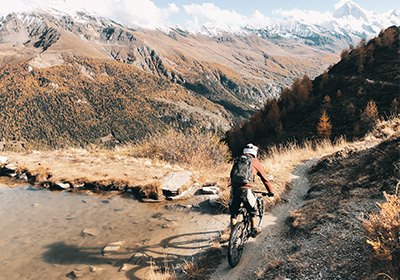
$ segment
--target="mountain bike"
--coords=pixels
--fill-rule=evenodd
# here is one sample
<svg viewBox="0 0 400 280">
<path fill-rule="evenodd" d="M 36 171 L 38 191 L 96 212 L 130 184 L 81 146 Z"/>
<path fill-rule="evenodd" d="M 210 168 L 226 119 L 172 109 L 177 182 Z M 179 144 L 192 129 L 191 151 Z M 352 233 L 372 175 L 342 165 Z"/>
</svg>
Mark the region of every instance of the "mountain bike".
<svg viewBox="0 0 400 280">
<path fill-rule="evenodd" d="M 229 240 L 228 253 L 228 261 L 231 267 L 235 267 L 239 262 L 242 256 L 245 243 L 250 237 L 252 233 L 251 230 L 251 219 L 249 214 L 245 207 L 241 206 L 239 210 L 238 221 L 233 228 L 231 232 Z M 261 227 L 264 215 L 265 207 L 265 202 L 262 196 L 258 196 L 256 200 L 257 206 L 257 214 L 256 218 L 258 219 L 257 226 Z M 269 195 L 265 192 L 257 191 L 252 191 L 256 194 L 262 194 L 264 196 Z"/>
</svg>

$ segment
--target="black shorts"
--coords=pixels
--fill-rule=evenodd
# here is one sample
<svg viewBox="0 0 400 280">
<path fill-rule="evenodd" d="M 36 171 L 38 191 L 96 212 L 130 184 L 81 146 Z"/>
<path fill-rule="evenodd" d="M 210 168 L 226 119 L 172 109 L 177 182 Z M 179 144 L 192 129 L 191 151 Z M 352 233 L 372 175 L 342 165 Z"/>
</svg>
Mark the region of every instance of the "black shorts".
<svg viewBox="0 0 400 280">
<path fill-rule="evenodd" d="M 255 217 L 257 214 L 257 207 L 256 198 L 254 194 L 251 189 L 239 188 L 232 187 L 230 200 L 229 204 L 229 208 L 231 216 L 231 218 L 237 218 L 241 204 L 242 203 L 251 216 L 249 217 Z"/>
</svg>

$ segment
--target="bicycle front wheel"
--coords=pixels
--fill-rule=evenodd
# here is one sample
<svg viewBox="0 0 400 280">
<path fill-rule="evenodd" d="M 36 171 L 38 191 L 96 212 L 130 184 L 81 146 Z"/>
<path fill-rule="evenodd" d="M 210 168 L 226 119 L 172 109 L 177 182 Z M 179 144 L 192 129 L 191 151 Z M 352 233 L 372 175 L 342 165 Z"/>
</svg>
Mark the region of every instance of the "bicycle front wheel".
<svg viewBox="0 0 400 280">
<path fill-rule="evenodd" d="M 261 227 L 262 225 L 265 209 L 265 202 L 263 198 L 262 197 L 258 197 L 257 200 L 257 205 L 258 211 L 257 215 L 259 219 L 258 223 L 258 227 Z"/>
<path fill-rule="evenodd" d="M 228 261 L 231 267 L 235 267 L 239 262 L 242 256 L 245 240 L 245 224 L 242 222 L 238 222 L 233 228 L 230 237 L 229 241 L 228 254 Z"/>
</svg>

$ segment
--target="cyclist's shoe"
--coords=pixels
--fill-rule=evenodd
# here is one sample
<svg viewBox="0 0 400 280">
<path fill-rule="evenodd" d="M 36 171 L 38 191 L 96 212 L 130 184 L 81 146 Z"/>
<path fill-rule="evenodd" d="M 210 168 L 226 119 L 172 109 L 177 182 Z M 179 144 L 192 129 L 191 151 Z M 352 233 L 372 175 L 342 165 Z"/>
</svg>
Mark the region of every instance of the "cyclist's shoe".
<svg viewBox="0 0 400 280">
<path fill-rule="evenodd" d="M 251 237 L 253 238 L 257 237 L 261 232 L 263 230 L 259 227 L 254 227 L 253 229 L 252 227 Z"/>
</svg>

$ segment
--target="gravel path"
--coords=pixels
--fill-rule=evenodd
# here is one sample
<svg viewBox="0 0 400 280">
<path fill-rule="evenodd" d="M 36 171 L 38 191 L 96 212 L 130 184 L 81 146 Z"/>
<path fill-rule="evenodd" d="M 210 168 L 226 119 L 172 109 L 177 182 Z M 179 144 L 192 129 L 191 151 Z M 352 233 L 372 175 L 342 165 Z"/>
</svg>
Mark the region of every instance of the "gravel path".
<svg viewBox="0 0 400 280">
<path fill-rule="evenodd" d="M 227 257 L 223 260 L 221 264 L 217 269 L 210 277 L 211 280 L 219 280 L 223 279 L 230 280 L 242 280 L 257 279 L 263 271 L 267 263 L 281 259 L 286 259 L 288 251 L 292 245 L 286 237 L 288 231 L 286 222 L 289 216 L 290 212 L 301 207 L 304 203 L 304 197 L 310 187 L 309 182 L 307 177 L 307 173 L 311 166 L 316 163 L 317 159 L 308 161 L 294 169 L 292 174 L 293 178 L 290 186 L 290 190 L 286 197 L 287 203 L 280 204 L 272 209 L 272 211 L 264 216 L 263 231 L 256 239 L 250 239 L 246 244 L 242 258 L 240 262 L 235 268 L 231 268 L 227 261 Z"/>
</svg>

